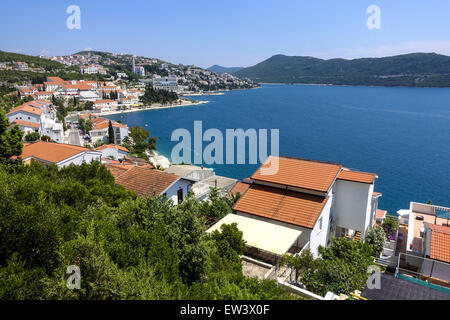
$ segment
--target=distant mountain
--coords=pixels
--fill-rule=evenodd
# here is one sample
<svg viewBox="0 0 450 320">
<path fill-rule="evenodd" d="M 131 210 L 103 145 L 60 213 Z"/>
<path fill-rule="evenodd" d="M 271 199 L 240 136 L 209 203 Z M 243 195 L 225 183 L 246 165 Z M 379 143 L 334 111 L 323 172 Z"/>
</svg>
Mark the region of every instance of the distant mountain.
<svg viewBox="0 0 450 320">
<path fill-rule="evenodd" d="M 434 53 L 413 53 L 409 54 L 381 58 L 339 59 L 325 60 L 311 57 L 276 55 L 254 66 L 242 69 L 233 75 L 240 77 L 247 77 L 257 82 L 264 83 L 294 83 L 348 85 L 398 86 L 439 87 L 450 87 L 450 57 Z"/>
<path fill-rule="evenodd" d="M 218 65 L 214 65 L 208 68 L 207 69 L 207 70 L 220 74 L 226 73 L 231 74 L 233 74 L 245 68 L 241 67 L 225 67 Z"/>
</svg>

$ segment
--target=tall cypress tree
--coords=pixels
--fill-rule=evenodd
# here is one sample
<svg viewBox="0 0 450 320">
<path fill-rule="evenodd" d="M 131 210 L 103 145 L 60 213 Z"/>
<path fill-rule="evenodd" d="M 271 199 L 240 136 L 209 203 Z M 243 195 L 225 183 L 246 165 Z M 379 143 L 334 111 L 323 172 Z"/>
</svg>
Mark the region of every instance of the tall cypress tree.
<svg viewBox="0 0 450 320">
<path fill-rule="evenodd" d="M 108 133 L 109 143 L 114 144 L 115 142 L 114 135 L 114 131 L 111 120 L 110 119 L 108 129 Z"/>
</svg>

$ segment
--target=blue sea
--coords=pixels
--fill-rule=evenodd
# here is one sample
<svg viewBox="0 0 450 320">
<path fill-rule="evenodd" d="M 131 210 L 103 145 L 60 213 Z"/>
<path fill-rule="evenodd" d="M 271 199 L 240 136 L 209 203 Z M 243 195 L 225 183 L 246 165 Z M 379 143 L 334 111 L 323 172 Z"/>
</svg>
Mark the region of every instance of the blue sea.
<svg viewBox="0 0 450 320">
<path fill-rule="evenodd" d="M 216 128 L 222 131 L 225 137 L 225 129 L 247 128 L 280 129 L 280 155 L 342 163 L 346 167 L 376 173 L 379 177 L 375 183 L 375 191 L 383 193 L 378 206 L 394 214 L 398 209 L 409 208 L 409 201 L 426 202 L 430 200 L 435 204 L 450 206 L 450 89 L 441 88 L 360 87 L 296 85 L 264 85 L 259 89 L 233 91 L 220 95 L 191 97 L 198 100 L 207 100 L 211 103 L 196 106 L 128 113 L 109 116 L 109 118 L 122 121 L 130 126 L 140 125 L 149 130 L 152 135 L 157 137 L 157 148 L 160 153 L 170 158 L 172 147 L 179 142 L 170 142 L 172 131 L 178 128 L 185 128 L 192 132 L 195 119 L 203 121 L 203 129 Z M 217 174 L 240 179 L 250 176 L 260 165 L 205 165 L 213 168 Z"/>
</svg>

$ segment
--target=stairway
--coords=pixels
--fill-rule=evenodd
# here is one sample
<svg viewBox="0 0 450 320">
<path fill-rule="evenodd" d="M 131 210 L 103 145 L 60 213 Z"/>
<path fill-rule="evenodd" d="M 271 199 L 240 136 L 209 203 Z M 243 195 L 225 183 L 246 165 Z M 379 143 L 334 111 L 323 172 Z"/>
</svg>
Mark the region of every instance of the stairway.
<svg viewBox="0 0 450 320">
<path fill-rule="evenodd" d="M 361 239 L 361 233 L 360 231 L 356 231 L 355 236 L 354 234 L 353 240 L 358 241 L 362 240 Z"/>
</svg>

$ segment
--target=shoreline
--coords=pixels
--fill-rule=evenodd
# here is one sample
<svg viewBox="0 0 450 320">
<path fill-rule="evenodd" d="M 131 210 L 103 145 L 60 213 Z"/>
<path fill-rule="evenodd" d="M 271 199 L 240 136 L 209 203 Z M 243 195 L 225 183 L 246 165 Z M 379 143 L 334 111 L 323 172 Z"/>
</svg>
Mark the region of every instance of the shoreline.
<svg viewBox="0 0 450 320">
<path fill-rule="evenodd" d="M 103 112 L 90 112 L 94 115 L 103 116 L 127 113 L 145 111 L 152 110 L 156 110 L 174 108 L 193 106 L 210 103 L 209 102 L 211 101 L 198 101 L 194 102 L 177 104 L 162 106 L 157 106 L 153 105 L 147 106 L 143 106 L 139 108 L 128 109 L 124 110 L 118 110 Z"/>
<path fill-rule="evenodd" d="M 357 87 L 378 88 L 407 88 L 428 89 L 450 89 L 450 87 L 432 87 L 424 86 L 426 87 L 410 86 L 404 86 L 400 85 L 396 86 L 372 85 L 359 85 L 337 84 L 331 84 L 309 83 L 274 83 L 262 82 L 259 84 L 264 85 L 284 85 L 289 86 L 287 85 L 298 86 L 319 86 L 340 87 Z"/>
</svg>

